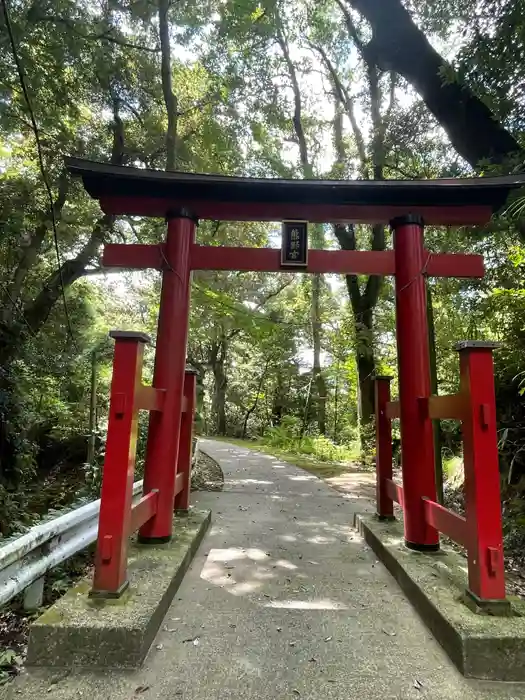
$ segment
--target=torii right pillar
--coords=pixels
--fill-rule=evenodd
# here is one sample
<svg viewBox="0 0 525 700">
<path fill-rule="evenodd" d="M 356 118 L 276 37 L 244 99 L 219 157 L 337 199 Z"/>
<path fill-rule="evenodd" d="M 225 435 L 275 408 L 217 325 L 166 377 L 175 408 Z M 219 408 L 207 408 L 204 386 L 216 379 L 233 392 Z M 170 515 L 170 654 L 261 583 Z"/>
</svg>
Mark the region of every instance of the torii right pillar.
<svg viewBox="0 0 525 700">
<path fill-rule="evenodd" d="M 432 422 L 427 412 L 421 410 L 421 399 L 428 399 L 431 394 L 430 366 L 426 290 L 426 272 L 431 254 L 424 249 L 423 232 L 424 228 L 422 219 L 417 216 L 409 215 L 392 219 L 391 226 L 394 235 L 396 307 L 396 325 L 401 433 L 405 542 L 410 549 L 421 551 L 437 551 L 439 547 L 439 532 L 426 522 L 423 497 L 436 502 L 435 463 Z"/>
</svg>

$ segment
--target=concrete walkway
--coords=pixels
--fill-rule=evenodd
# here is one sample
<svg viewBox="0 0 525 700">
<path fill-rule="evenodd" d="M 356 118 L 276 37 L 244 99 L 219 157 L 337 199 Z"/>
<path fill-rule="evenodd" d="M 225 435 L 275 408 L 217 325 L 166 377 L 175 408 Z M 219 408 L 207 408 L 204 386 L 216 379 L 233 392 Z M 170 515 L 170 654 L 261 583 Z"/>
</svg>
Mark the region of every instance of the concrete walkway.
<svg viewBox="0 0 525 700">
<path fill-rule="evenodd" d="M 349 494 L 342 495 L 308 473 L 271 457 L 222 443 L 203 440 L 202 448 L 221 464 L 226 479 L 223 493 L 194 493 L 196 505 L 213 509 L 213 525 L 174 601 L 143 668 L 133 673 L 91 674 L 31 673 L 21 678 L 6 691 L 11 699 L 46 697 L 51 699 L 128 700 L 134 698 L 183 700 L 280 700 L 296 698 L 322 700 L 409 700 L 414 697 L 447 700 L 507 700 L 525 698 L 525 686 L 471 682 L 460 676 L 417 616 L 393 580 L 352 528 L 353 513 L 371 507 L 365 499 Z"/>
</svg>

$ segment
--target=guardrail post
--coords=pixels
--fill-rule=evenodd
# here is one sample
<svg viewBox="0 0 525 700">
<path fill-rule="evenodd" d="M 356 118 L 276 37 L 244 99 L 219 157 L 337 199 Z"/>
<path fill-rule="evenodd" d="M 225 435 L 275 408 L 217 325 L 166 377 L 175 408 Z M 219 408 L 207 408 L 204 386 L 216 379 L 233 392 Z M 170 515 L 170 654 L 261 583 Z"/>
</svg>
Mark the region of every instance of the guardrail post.
<svg viewBox="0 0 525 700">
<path fill-rule="evenodd" d="M 460 355 L 460 374 L 461 392 L 465 398 L 465 412 L 462 424 L 464 453 L 466 518 L 468 531 L 468 570 L 469 584 L 468 595 L 479 607 L 488 609 L 494 614 L 507 614 L 511 604 L 505 600 L 505 589 L 499 465 L 498 458 L 495 398 L 492 351 L 499 346 L 498 342 L 464 341 L 456 345 Z"/>
<path fill-rule="evenodd" d="M 376 440 L 376 508 L 379 519 L 384 520 L 394 520 L 393 501 L 388 495 L 385 479 L 392 479 L 393 475 L 392 432 L 391 420 L 386 416 L 386 405 L 390 400 L 390 383 L 393 377 L 383 376 L 375 376 L 375 383 Z"/>
<path fill-rule="evenodd" d="M 43 603 L 44 591 L 45 576 L 41 576 L 24 589 L 23 607 L 25 611 L 34 611 L 41 607 Z"/>
<path fill-rule="evenodd" d="M 185 409 L 181 416 L 180 440 L 177 467 L 177 475 L 182 474 L 182 488 L 177 494 L 175 498 L 175 510 L 178 512 L 187 512 L 189 508 L 191 476 L 192 442 L 195 410 L 196 394 L 196 370 L 186 369 L 185 373 L 184 384 Z"/>
<path fill-rule="evenodd" d="M 151 340 L 145 333 L 122 331 L 111 331 L 110 335 L 115 341 L 108 428 L 101 495 L 101 502 L 93 588 L 89 595 L 96 597 L 119 597 L 128 586 L 127 573 L 127 551 L 130 526 L 138 421 L 137 395 L 141 388 L 141 379 L 144 345 Z"/>
</svg>

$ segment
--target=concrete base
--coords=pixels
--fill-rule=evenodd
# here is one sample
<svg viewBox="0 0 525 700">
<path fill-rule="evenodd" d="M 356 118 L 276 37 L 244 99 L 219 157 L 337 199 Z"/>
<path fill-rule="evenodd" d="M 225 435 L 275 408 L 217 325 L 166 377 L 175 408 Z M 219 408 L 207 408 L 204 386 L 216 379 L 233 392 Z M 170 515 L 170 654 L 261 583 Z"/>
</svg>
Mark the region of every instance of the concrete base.
<svg viewBox="0 0 525 700">
<path fill-rule="evenodd" d="M 128 562 L 129 587 L 118 600 L 89 598 L 91 581 L 82 581 L 50 608 L 31 626 L 26 665 L 51 667 L 130 668 L 141 665 L 162 622 L 165 614 L 211 522 L 211 511 L 192 511 L 190 515 L 174 518 L 174 535 L 170 542 L 162 545 L 140 545 L 134 538 L 130 548 Z"/>
<path fill-rule="evenodd" d="M 374 516 L 356 515 L 356 526 L 375 553 L 394 577 L 424 621 L 460 671 L 467 677 L 491 680 L 510 681 L 525 681 L 525 602 L 520 599 L 510 599 L 512 615 L 505 617 L 497 617 L 486 614 L 475 614 L 465 603 L 465 591 L 467 587 L 467 562 L 460 554 L 444 545 L 438 553 L 427 554 L 411 551 L 405 547 L 402 522 L 379 522 Z"/>
</svg>

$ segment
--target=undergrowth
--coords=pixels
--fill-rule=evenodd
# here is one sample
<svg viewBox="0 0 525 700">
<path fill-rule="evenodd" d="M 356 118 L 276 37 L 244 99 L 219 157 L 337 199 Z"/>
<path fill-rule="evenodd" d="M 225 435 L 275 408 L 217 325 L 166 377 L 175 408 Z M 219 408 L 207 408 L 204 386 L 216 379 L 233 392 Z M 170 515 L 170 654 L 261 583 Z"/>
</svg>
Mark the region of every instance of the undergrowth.
<svg viewBox="0 0 525 700">
<path fill-rule="evenodd" d="M 313 458 L 322 462 L 353 462 L 359 459 L 359 449 L 356 443 L 344 444 L 337 444 L 327 437 L 320 435 L 301 435 L 298 421 L 292 418 L 284 418 L 280 426 L 273 427 L 267 430 L 264 436 L 256 439 L 255 442 L 266 447 L 298 455 L 302 455 Z"/>
</svg>

